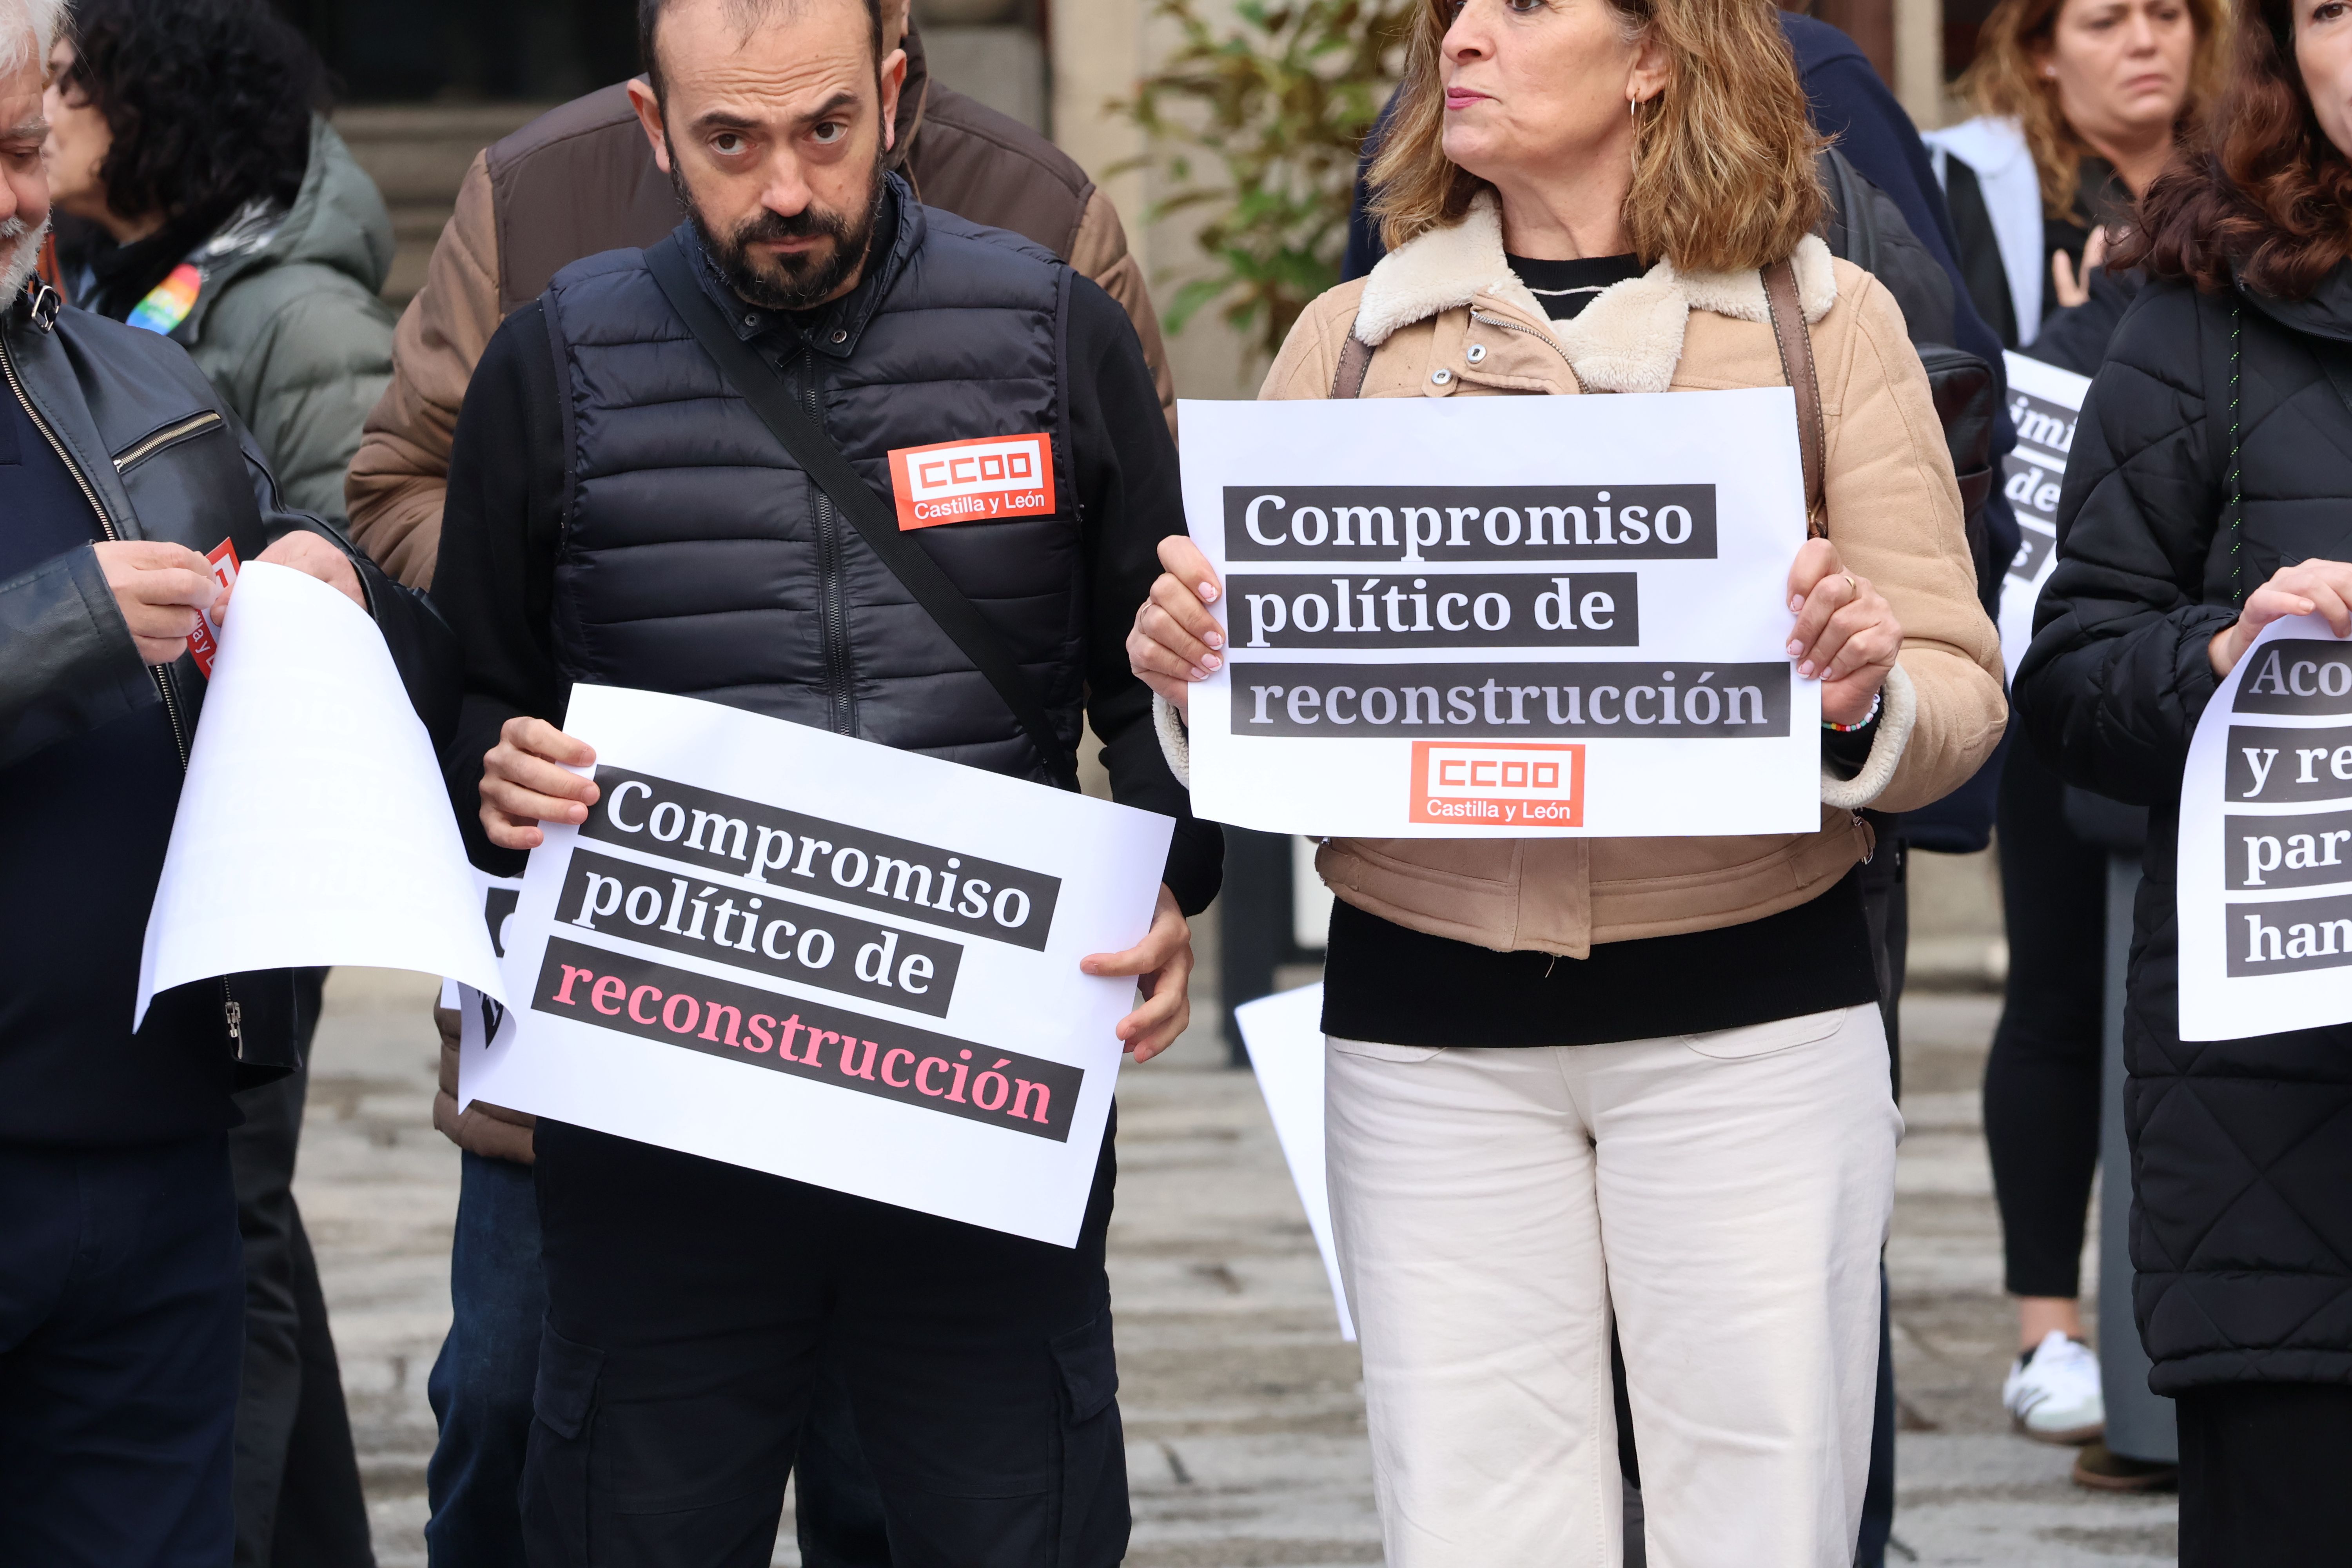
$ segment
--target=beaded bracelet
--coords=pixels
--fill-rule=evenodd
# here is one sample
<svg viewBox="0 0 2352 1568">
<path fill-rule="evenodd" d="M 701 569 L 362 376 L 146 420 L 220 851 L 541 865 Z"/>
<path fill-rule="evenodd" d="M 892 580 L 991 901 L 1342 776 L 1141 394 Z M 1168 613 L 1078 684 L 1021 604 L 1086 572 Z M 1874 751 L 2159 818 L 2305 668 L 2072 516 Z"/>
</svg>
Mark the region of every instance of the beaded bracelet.
<svg viewBox="0 0 2352 1568">
<path fill-rule="evenodd" d="M 1825 718 L 1822 721 L 1823 729 L 1839 733 L 1853 733 L 1865 729 L 1877 721 L 1880 716 L 1883 701 L 1883 693 L 1874 696 L 1872 707 L 1862 721 L 1851 724 L 1835 722 Z"/>
</svg>

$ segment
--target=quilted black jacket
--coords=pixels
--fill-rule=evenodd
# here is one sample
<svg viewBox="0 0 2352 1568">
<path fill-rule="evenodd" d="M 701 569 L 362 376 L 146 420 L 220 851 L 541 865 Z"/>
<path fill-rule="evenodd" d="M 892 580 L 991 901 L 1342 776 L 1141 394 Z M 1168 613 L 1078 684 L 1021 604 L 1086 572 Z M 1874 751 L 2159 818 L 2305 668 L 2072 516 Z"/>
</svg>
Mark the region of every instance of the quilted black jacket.
<svg viewBox="0 0 2352 1568">
<path fill-rule="evenodd" d="M 2178 1036 L 2174 868 L 2178 792 L 2194 726 L 2218 684 L 2205 652 L 2210 637 L 2235 618 L 2235 605 L 2286 562 L 2352 559 L 2352 414 L 2320 356 L 2352 353 L 2352 272 L 2340 268 L 2308 301 L 2275 301 L 2245 290 L 2204 296 L 2176 281 L 2148 284 L 2125 317 L 2082 412 L 2058 515 L 2060 559 L 2036 612 L 2037 636 L 2014 684 L 2014 706 L 2033 741 L 2073 784 L 2153 808 L 2131 956 L 2125 1042 L 2135 1199 L 2131 1232 L 2136 1310 L 2158 1394 L 2228 1381 L 2352 1382 L 2352 1026 L 2218 1042 L 2182 1042 Z M 2227 514 L 2233 330 L 2243 509 L 2233 523 Z"/>
</svg>

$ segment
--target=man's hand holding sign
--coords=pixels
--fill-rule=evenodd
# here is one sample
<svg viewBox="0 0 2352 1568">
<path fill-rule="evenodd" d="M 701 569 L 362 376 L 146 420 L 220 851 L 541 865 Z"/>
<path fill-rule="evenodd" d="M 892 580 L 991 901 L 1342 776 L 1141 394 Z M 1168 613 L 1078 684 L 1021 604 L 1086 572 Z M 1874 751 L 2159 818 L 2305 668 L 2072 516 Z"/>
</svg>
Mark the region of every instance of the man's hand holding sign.
<svg viewBox="0 0 2352 1568">
<path fill-rule="evenodd" d="M 520 1026 L 463 1060 L 458 1106 L 481 1100 L 1067 1247 L 1081 1222 L 1122 1047 L 1144 1060 L 1169 1046 L 1188 1022 L 1189 931 L 1170 891 L 1157 883 L 1173 828 L 1169 818 L 691 699 L 584 685 L 574 687 L 565 730 L 532 717 L 510 719 L 486 756 L 479 814 L 493 844 L 531 853 L 506 945 L 506 984 Z M 1123 952 L 1087 952 L 1098 935 L 1135 939 Z"/>
</svg>

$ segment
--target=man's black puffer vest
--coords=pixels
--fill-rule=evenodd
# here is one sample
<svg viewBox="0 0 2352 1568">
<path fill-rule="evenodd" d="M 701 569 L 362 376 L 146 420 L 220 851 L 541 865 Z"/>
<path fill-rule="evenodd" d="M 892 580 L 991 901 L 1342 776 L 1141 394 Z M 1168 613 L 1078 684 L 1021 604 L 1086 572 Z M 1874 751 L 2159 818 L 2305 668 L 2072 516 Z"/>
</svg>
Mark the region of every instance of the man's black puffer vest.
<svg viewBox="0 0 2352 1568">
<path fill-rule="evenodd" d="M 635 250 L 593 256 L 558 273 L 543 299 L 560 379 L 568 458 L 564 532 L 552 585 L 556 658 L 570 679 L 677 692 L 1041 782 L 1053 774 L 1001 698 L 803 473 L 696 343 Z M 1053 516 L 924 527 L 914 536 L 1007 640 L 1069 746 L 1082 724 L 1085 564 L 1074 498 L 1064 344 L 1072 272 L 1031 243 L 918 205 L 894 174 L 870 279 L 806 328 L 742 303 L 702 267 L 706 287 L 749 343 L 782 368 L 789 385 L 876 492 L 889 500 L 891 450 L 979 437 L 1046 432 L 1053 437 L 1058 510 Z M 703 255 L 689 226 L 679 231 L 690 258 Z"/>
</svg>

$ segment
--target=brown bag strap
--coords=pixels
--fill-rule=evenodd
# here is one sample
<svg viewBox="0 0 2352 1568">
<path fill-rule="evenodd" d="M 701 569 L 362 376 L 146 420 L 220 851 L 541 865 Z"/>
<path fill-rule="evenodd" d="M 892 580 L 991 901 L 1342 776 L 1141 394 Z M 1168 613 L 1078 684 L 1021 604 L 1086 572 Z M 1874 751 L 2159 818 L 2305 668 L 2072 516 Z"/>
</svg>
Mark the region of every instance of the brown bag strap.
<svg viewBox="0 0 2352 1568">
<path fill-rule="evenodd" d="M 1826 532 L 1822 516 L 1824 487 L 1825 434 L 1813 351 L 1801 307 L 1792 261 L 1785 258 L 1761 269 L 1765 295 L 1785 377 L 1795 395 L 1809 533 L 1822 537 Z"/>
<path fill-rule="evenodd" d="M 1355 336 L 1352 324 L 1337 364 L 1330 396 L 1334 399 L 1355 399 L 1360 395 L 1372 357 L 1372 349 Z"/>
</svg>

